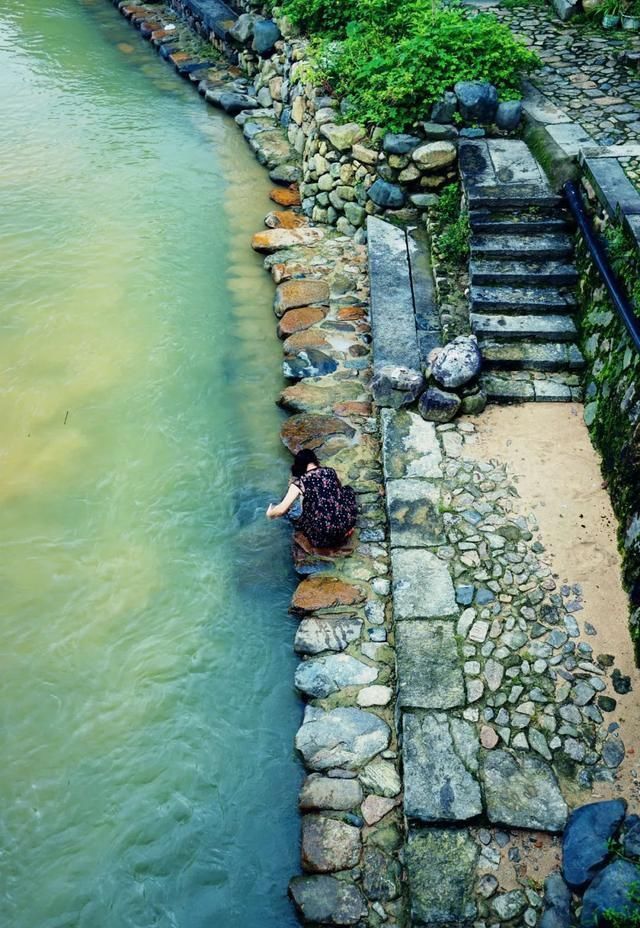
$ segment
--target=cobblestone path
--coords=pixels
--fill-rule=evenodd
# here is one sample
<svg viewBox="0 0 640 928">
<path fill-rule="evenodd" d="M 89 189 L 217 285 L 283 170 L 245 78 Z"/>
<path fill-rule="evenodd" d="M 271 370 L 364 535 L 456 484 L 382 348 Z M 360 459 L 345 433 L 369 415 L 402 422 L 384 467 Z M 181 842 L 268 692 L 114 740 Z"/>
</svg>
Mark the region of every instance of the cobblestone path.
<svg viewBox="0 0 640 928">
<path fill-rule="evenodd" d="M 544 7 L 529 7 L 521 9 L 495 9 L 496 16 L 510 27 L 513 32 L 523 36 L 529 45 L 541 58 L 544 67 L 532 76 L 532 83 L 553 103 L 566 111 L 572 120 L 579 122 L 599 145 L 608 145 L 637 141 L 640 137 L 640 73 L 624 65 L 619 59 L 624 51 L 640 52 L 640 36 L 620 29 L 608 34 L 594 26 L 560 22 L 551 9 Z"/>
</svg>

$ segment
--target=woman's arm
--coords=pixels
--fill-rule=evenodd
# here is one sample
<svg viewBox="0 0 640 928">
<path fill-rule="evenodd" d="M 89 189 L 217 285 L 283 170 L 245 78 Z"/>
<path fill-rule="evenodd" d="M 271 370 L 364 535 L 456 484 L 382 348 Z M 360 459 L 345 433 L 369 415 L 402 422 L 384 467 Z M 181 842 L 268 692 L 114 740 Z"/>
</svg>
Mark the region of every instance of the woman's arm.
<svg viewBox="0 0 640 928">
<path fill-rule="evenodd" d="M 269 504 L 266 513 L 267 518 L 272 519 L 283 516 L 291 507 L 301 492 L 298 486 L 291 484 L 286 494 L 280 503 L 276 505 Z"/>
</svg>

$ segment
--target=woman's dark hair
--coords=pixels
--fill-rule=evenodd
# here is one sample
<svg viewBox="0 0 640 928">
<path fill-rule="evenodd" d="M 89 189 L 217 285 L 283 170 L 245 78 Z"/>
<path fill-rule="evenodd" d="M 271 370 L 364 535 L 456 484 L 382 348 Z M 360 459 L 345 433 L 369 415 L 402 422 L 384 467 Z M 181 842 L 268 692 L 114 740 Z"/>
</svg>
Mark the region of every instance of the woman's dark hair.
<svg viewBox="0 0 640 928">
<path fill-rule="evenodd" d="M 308 464 L 313 464 L 319 467 L 319 462 L 314 452 L 310 449 L 304 449 L 296 454 L 291 468 L 291 472 L 294 477 L 301 477 L 306 473 Z"/>
</svg>

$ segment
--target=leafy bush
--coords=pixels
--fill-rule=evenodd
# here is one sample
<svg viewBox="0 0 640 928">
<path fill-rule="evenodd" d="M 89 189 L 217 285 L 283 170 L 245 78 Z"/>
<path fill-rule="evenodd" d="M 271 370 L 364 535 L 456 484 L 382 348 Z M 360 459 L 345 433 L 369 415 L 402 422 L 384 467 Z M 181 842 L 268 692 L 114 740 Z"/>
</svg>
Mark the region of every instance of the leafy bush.
<svg viewBox="0 0 640 928">
<path fill-rule="evenodd" d="M 469 215 L 465 210 L 461 210 L 461 197 L 459 184 L 450 184 L 441 191 L 439 201 L 435 209 L 435 242 L 437 249 L 445 263 L 451 266 L 460 266 L 465 265 L 469 255 L 470 226 Z"/>
<path fill-rule="evenodd" d="M 324 79 L 335 92 L 349 101 L 349 118 L 399 131 L 409 127 L 415 120 L 426 116 L 430 106 L 459 80 L 490 81 L 496 85 L 503 99 L 518 97 L 520 93 L 520 77 L 539 64 L 537 57 L 515 38 L 507 27 L 488 15 L 470 15 L 455 7 L 438 8 L 432 0 L 406 0 L 394 4 L 386 0 L 285 0 L 284 11 L 307 31 L 324 37 L 314 48 Z"/>
<path fill-rule="evenodd" d="M 640 255 L 635 241 L 629 233 L 619 225 L 608 225 L 605 231 L 605 240 L 608 254 L 613 271 L 623 284 L 629 298 L 634 305 L 636 315 L 640 315 Z"/>
</svg>

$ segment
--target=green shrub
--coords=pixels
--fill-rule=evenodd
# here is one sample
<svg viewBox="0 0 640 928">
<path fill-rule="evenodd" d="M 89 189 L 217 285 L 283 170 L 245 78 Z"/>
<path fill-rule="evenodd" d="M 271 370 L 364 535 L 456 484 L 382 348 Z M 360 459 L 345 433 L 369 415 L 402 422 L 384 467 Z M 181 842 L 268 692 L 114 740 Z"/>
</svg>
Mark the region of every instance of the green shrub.
<svg viewBox="0 0 640 928">
<path fill-rule="evenodd" d="M 610 262 L 613 270 L 623 284 L 629 298 L 633 304 L 637 316 L 640 314 L 640 255 L 636 242 L 628 232 L 619 225 L 608 225 L 605 232 L 605 241 Z"/>
<path fill-rule="evenodd" d="M 503 100 L 520 96 L 520 77 L 539 64 L 537 57 L 515 38 L 507 27 L 488 14 L 470 15 L 455 7 L 440 8 L 430 0 L 405 0 L 394 5 L 388 0 L 346 0 L 345 4 L 332 0 L 285 0 L 284 11 L 306 30 L 325 37 L 315 47 L 316 58 L 324 79 L 332 90 L 349 102 L 349 118 L 368 124 L 380 125 L 395 131 L 401 131 L 428 114 L 429 107 L 459 80 L 489 81 L 496 85 Z"/>
<path fill-rule="evenodd" d="M 435 232 L 434 236 L 437 249 L 445 263 L 451 266 L 460 266 L 465 265 L 469 255 L 469 242 L 471 234 L 468 211 L 461 209 L 461 196 L 459 184 L 450 184 L 441 191 L 439 201 L 435 209 Z"/>
</svg>

